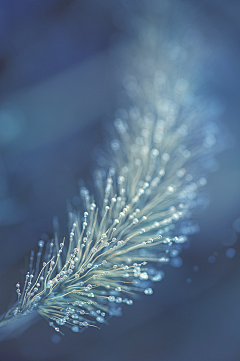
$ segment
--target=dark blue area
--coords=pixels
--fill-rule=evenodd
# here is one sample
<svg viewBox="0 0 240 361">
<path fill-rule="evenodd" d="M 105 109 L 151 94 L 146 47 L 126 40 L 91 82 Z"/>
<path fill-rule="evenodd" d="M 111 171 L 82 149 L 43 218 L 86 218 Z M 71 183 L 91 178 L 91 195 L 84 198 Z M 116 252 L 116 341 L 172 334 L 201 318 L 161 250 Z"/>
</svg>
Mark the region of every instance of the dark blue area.
<svg viewBox="0 0 240 361">
<path fill-rule="evenodd" d="M 237 252 L 233 258 L 225 255 L 227 248 L 220 241 L 223 232 L 232 226 L 233 221 L 240 216 L 240 122 L 239 89 L 240 77 L 239 58 L 240 8 L 236 1 L 199 1 L 197 6 L 201 15 L 200 26 L 204 34 L 205 23 L 211 23 L 213 33 L 205 35 L 213 52 L 218 48 L 221 54 L 214 65 L 217 76 L 213 81 L 212 87 L 224 102 L 227 110 L 222 117 L 232 133 L 235 145 L 218 157 L 220 169 L 209 177 L 208 191 L 211 196 L 211 203 L 207 210 L 195 215 L 201 227 L 200 233 L 192 237 L 191 247 L 182 252 L 183 266 L 179 268 L 165 266 L 166 277 L 155 286 L 154 294 L 135 301 L 133 306 L 125 306 L 122 317 L 109 319 L 110 326 L 102 326 L 101 331 L 89 329 L 78 335 L 65 329 L 66 335 L 60 340 L 44 319 L 17 338 L 0 343 L 0 361 L 66 360 L 99 361 L 161 361 L 240 361 L 240 313 L 239 309 L 240 291 L 240 270 L 239 265 L 240 253 L 239 232 L 237 242 L 232 246 Z M 29 99 L 39 85 L 44 84 L 43 91 L 52 85 L 51 80 L 68 70 L 89 62 L 108 50 L 116 30 L 113 13 L 118 11 L 122 3 L 125 9 L 136 6 L 134 1 L 87 1 L 61 0 L 28 1 L 8 0 L 0 2 L 0 111 L 12 108 L 11 118 L 4 118 L 0 132 L 0 314 L 5 311 L 15 290 L 15 285 L 21 278 L 20 269 L 25 267 L 24 256 L 34 249 L 43 232 L 52 235 L 52 219 L 56 214 L 61 222 L 62 233 L 66 235 L 66 201 L 78 194 L 77 180 L 82 177 L 91 188 L 92 151 L 95 145 L 102 141 L 101 125 L 102 109 L 90 119 L 85 119 L 77 114 L 68 114 L 69 131 L 61 128 L 57 118 L 51 126 L 44 122 L 41 129 L 33 118 L 29 124 L 13 106 L 6 105 L 7 95 L 18 101 L 29 90 Z M 104 83 L 102 91 L 111 96 L 112 89 Z M 80 100 L 76 91 L 72 96 L 77 105 Z M 196 2 L 188 0 L 183 2 L 196 7 Z M 52 90 L 58 97 L 56 86 Z M 93 98 L 93 108 L 98 99 Z"/>
</svg>

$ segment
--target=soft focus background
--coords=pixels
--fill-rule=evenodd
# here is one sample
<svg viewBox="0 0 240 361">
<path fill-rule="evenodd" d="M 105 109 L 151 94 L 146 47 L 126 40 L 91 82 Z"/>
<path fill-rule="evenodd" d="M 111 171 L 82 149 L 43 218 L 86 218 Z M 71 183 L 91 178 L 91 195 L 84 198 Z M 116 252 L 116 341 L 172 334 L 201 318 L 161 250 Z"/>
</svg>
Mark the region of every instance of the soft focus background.
<svg viewBox="0 0 240 361">
<path fill-rule="evenodd" d="M 21 280 L 21 271 L 28 263 L 27 255 L 41 237 L 52 236 L 52 218 L 57 215 L 60 220 L 62 232 L 66 234 L 66 199 L 78 203 L 78 181 L 81 177 L 88 182 L 91 178 L 91 154 L 95 145 L 102 141 L 101 120 L 116 108 L 116 94 L 120 86 L 114 74 L 116 66 L 108 55 L 115 38 L 122 14 L 129 7 L 137 6 L 137 0 L 1 0 L 0 5 L 0 314 L 6 310 L 11 300 L 15 298 L 15 284 Z M 235 0 L 184 0 L 184 22 L 188 23 L 193 15 L 209 47 L 215 55 L 215 62 L 209 66 L 209 74 L 213 67 L 216 75 L 211 81 L 212 87 L 224 104 L 225 110 L 222 117 L 233 135 L 233 146 L 218 156 L 219 170 L 209 176 L 208 191 L 211 196 L 211 203 L 207 210 L 196 215 L 202 231 L 193 237 L 191 246 L 182 253 L 184 263 L 181 268 L 165 267 L 166 278 L 156 285 L 154 294 L 124 308 L 122 317 L 110 319 L 110 326 L 103 326 L 101 331 L 89 329 L 78 336 L 65 328 L 65 337 L 57 335 L 43 319 L 15 339 L 0 342 L 0 361 L 53 361 L 114 361 L 240 361 L 240 233 L 240 206 L 240 104 L 239 100 L 240 68 L 240 2 Z M 174 6 L 175 1 L 169 0 Z"/>
</svg>

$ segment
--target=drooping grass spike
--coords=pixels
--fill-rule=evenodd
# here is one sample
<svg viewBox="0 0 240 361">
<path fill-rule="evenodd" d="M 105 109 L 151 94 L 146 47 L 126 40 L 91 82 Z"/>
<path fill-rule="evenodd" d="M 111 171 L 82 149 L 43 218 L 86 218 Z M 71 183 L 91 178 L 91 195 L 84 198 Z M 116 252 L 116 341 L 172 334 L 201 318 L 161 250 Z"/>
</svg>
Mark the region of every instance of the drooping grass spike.
<svg viewBox="0 0 240 361">
<path fill-rule="evenodd" d="M 201 190 L 206 184 L 206 172 L 215 166 L 214 155 L 222 143 L 218 143 L 219 129 L 214 119 L 214 110 L 209 101 L 198 94 L 196 79 L 192 70 L 195 63 L 189 55 L 190 45 L 164 41 L 156 25 L 152 23 L 148 26 L 138 28 L 138 38 L 120 48 L 125 57 L 125 64 L 123 78 L 123 90 L 118 98 L 120 106 L 115 113 L 114 125 L 116 130 L 107 150 L 102 153 L 97 160 L 99 165 L 94 173 L 95 195 L 90 195 L 88 190 L 84 187 L 80 189 L 83 207 L 83 212 L 73 211 L 69 212 L 70 235 L 59 241 L 57 220 L 54 220 L 54 238 L 46 243 L 42 240 L 38 241 L 39 250 L 35 259 L 32 253 L 29 271 L 23 284 L 17 283 L 16 288 L 18 300 L 0 321 L 0 326 L 27 315 L 35 311 L 46 319 L 56 331 L 64 333 L 64 326 L 71 328 L 73 332 L 79 332 L 87 327 L 98 327 L 107 322 L 108 316 L 121 315 L 123 304 L 131 305 L 138 294 L 153 294 L 152 284 L 164 277 L 162 266 L 181 250 L 181 244 L 187 241 L 188 235 L 197 231 L 197 226 L 190 221 L 192 211 L 202 205 Z"/>
</svg>

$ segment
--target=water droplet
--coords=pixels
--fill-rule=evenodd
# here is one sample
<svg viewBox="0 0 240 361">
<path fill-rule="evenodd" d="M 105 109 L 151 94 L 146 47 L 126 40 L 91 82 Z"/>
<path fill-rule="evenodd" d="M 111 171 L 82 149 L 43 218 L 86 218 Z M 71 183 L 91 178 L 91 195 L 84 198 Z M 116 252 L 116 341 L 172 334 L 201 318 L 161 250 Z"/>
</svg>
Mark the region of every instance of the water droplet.
<svg viewBox="0 0 240 361">
<path fill-rule="evenodd" d="M 128 305 L 132 305 L 133 304 L 133 300 L 127 300 L 126 303 Z"/>
<path fill-rule="evenodd" d="M 41 248 L 44 247 L 44 241 L 43 240 L 39 240 L 38 242 L 38 246 Z"/>
<path fill-rule="evenodd" d="M 183 262 L 181 258 L 182 257 L 174 257 L 176 258 L 172 258 L 170 262 L 171 266 L 175 268 L 178 268 L 182 266 Z"/>
<path fill-rule="evenodd" d="M 150 295 L 154 293 L 153 292 L 152 288 L 146 288 L 144 291 L 144 292 L 146 295 Z"/>
<path fill-rule="evenodd" d="M 167 153 L 163 153 L 162 155 L 162 159 L 164 162 L 168 162 L 170 159 L 170 155 Z"/>
<path fill-rule="evenodd" d="M 157 272 L 152 278 L 152 281 L 157 282 L 162 280 L 164 276 L 164 272 L 162 271 Z"/>
<path fill-rule="evenodd" d="M 79 327 L 78 326 L 74 326 L 70 329 L 74 332 L 79 332 Z"/>
<path fill-rule="evenodd" d="M 95 319 L 100 323 L 104 323 L 104 317 L 99 316 Z"/>
<path fill-rule="evenodd" d="M 199 270 L 199 266 L 195 265 L 193 268 L 194 273 L 195 272 L 198 272 Z"/>
<path fill-rule="evenodd" d="M 216 261 L 216 257 L 212 255 L 208 257 L 208 262 L 210 263 L 214 263 Z"/>
<path fill-rule="evenodd" d="M 237 240 L 237 235 L 235 231 L 231 229 L 226 229 L 228 230 L 224 230 L 222 234 L 220 240 L 221 238 L 221 243 L 226 246 L 231 246 L 235 244 Z"/>
<path fill-rule="evenodd" d="M 228 248 L 225 253 L 225 254 L 227 258 L 231 259 L 235 256 L 236 252 L 237 251 L 233 248 Z"/>
<path fill-rule="evenodd" d="M 139 277 L 141 280 L 147 280 L 148 278 L 148 273 L 146 272 L 142 272 Z"/>
</svg>

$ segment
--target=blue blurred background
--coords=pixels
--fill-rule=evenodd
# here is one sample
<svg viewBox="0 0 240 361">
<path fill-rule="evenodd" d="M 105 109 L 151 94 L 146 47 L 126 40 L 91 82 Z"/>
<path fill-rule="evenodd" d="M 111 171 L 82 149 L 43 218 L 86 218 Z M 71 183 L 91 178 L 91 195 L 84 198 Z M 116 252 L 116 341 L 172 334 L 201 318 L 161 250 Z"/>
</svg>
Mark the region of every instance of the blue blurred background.
<svg viewBox="0 0 240 361">
<path fill-rule="evenodd" d="M 101 120 L 115 109 L 119 85 L 115 72 L 116 66 L 111 59 L 109 52 L 118 32 L 118 22 L 123 10 L 138 5 L 137 1 L 103 0 L 1 0 L 0 5 L 0 295 L 0 314 L 7 310 L 11 297 L 15 297 L 15 284 L 21 280 L 21 271 L 28 262 L 26 257 L 44 233 L 52 235 L 52 218 L 57 215 L 61 224 L 62 234 L 66 233 L 66 199 L 78 205 L 78 178 L 91 182 L 91 154 L 95 145 L 102 141 Z M 239 86 L 240 82 L 240 2 L 232 0 L 184 0 L 183 4 L 186 10 L 184 21 L 188 22 L 194 12 L 196 19 L 196 25 L 201 31 L 214 55 L 215 63 L 208 66 L 214 68 L 216 76 L 211 81 L 213 89 L 224 103 L 226 111 L 221 116 L 233 135 L 233 145 L 218 157 L 219 171 L 209 176 L 208 191 L 212 200 L 208 209 L 196 215 L 202 231 L 193 237 L 191 246 L 182 253 L 184 263 L 181 268 L 166 267 L 164 280 L 156 285 L 154 295 L 135 302 L 134 306 L 124 308 L 122 318 L 110 319 L 110 326 L 104 326 L 101 331 L 89 330 L 78 336 L 67 330 L 64 337 L 55 334 L 43 319 L 17 338 L 0 343 L 0 361 L 40 360 L 127 361 L 240 361 L 240 355 L 240 241 L 240 221 L 233 223 L 240 215 L 240 120 Z M 226 252 L 230 246 L 237 250 L 236 254 L 231 260 Z"/>
</svg>

